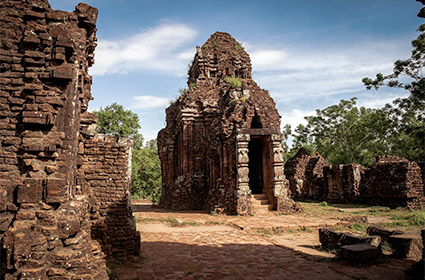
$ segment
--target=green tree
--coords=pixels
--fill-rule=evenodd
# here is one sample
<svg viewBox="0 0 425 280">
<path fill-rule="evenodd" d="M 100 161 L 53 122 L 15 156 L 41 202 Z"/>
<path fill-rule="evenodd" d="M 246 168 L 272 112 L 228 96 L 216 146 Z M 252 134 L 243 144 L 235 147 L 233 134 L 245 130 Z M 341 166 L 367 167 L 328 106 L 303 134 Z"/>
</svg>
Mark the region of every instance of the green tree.
<svg viewBox="0 0 425 280">
<path fill-rule="evenodd" d="M 98 132 L 103 134 L 110 135 L 117 137 L 132 137 L 135 142 L 135 147 L 140 146 L 143 142 L 143 138 L 139 131 L 140 127 L 138 115 L 130 110 L 126 110 L 123 106 L 116 103 L 106 106 L 103 110 L 102 106 L 98 111 L 93 112 L 97 114 L 97 120 Z"/>
<path fill-rule="evenodd" d="M 132 155 L 132 186 L 131 193 L 133 198 L 146 198 L 158 204 L 161 194 L 162 185 L 161 172 L 161 168 L 156 139 L 147 142 L 144 147 L 135 148 Z"/>
<path fill-rule="evenodd" d="M 98 132 L 117 137 L 132 137 L 134 141 L 134 145 L 132 153 L 132 183 L 131 194 L 133 198 L 146 198 L 150 199 L 154 202 L 158 202 L 160 197 L 161 187 L 161 169 L 156 140 L 152 140 L 143 145 L 143 137 L 139 132 L 140 127 L 138 115 L 130 110 L 126 110 L 123 106 L 116 103 L 114 103 L 96 112 L 97 118 Z"/>
<path fill-rule="evenodd" d="M 425 23 L 418 28 L 419 33 L 418 37 L 411 42 L 413 49 L 410 58 L 403 60 L 397 60 L 394 64 L 393 73 L 386 75 L 380 73 L 376 74 L 376 78 L 372 79 L 367 77 L 362 80 L 367 89 L 378 89 L 383 86 L 395 88 L 401 88 L 410 92 L 408 98 L 399 98 L 394 101 L 394 106 L 387 105 L 385 109 L 389 112 L 390 117 L 393 121 L 393 127 L 390 135 L 391 141 L 391 145 L 390 150 L 393 155 L 397 155 L 411 160 L 420 161 L 425 159 L 425 80 L 423 76 L 423 70 L 425 66 Z M 420 17 L 425 17 L 425 8 L 422 8 L 418 15 Z M 424 5 L 425 1 L 419 1 Z"/>
<path fill-rule="evenodd" d="M 373 109 L 356 106 L 356 97 L 349 100 L 341 100 L 339 104 L 330 106 L 322 110 L 316 110 L 316 115 L 304 117 L 308 121 L 307 125 L 299 125 L 294 132 L 296 132 L 293 150 L 296 151 L 302 147 L 311 149 L 313 147 L 332 164 L 338 164 L 359 163 L 363 165 L 368 166 L 372 164 L 376 155 L 387 153 L 387 149 L 386 136 L 389 132 L 391 123 L 385 110 Z"/>
</svg>

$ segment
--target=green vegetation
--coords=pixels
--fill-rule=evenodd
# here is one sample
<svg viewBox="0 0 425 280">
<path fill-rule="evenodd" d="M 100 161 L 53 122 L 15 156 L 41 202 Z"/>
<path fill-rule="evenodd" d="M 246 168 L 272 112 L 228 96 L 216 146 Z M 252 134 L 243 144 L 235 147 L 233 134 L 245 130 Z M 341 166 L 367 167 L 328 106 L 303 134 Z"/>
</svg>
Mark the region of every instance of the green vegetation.
<svg viewBox="0 0 425 280">
<path fill-rule="evenodd" d="M 339 104 L 330 106 L 322 110 L 316 110 L 316 115 L 305 117 L 308 122 L 307 125 L 299 125 L 296 129 L 293 152 L 294 153 L 303 147 L 307 148 L 312 146 L 316 150 L 333 165 L 340 164 L 359 163 L 365 166 L 369 166 L 374 163 L 376 154 L 389 154 L 388 140 L 386 136 L 391 128 L 391 120 L 385 110 L 373 109 L 362 107 L 358 108 L 356 105 L 356 97 L 349 100 L 341 100 Z"/>
<path fill-rule="evenodd" d="M 356 217 L 366 216 L 375 218 L 382 217 L 383 220 L 388 220 L 379 223 L 379 226 L 392 230 L 397 229 L 406 232 L 418 232 L 425 226 L 425 209 L 419 210 L 409 210 L 405 208 L 390 209 L 390 208 L 382 206 L 352 205 L 334 204 L 330 203 L 325 207 L 320 203 L 304 202 L 300 202 L 304 211 L 304 215 L 315 217 L 325 217 L 346 220 L 356 220 Z M 366 223 L 353 222 L 346 226 L 333 227 L 336 229 L 342 231 L 351 230 L 365 232 L 367 225 Z M 359 208 L 353 211 L 353 208 Z"/>
<path fill-rule="evenodd" d="M 236 77 L 232 76 L 230 77 L 226 77 L 225 80 L 229 85 L 232 89 L 233 88 L 241 87 L 242 83 L 240 79 Z"/>
<path fill-rule="evenodd" d="M 235 49 L 238 51 L 242 50 L 243 48 L 241 43 L 236 43 L 235 45 Z"/>
<path fill-rule="evenodd" d="M 328 206 L 327 202 L 325 201 L 319 203 L 320 206 L 324 206 L 324 207 Z"/>
<path fill-rule="evenodd" d="M 94 111 L 97 117 L 97 129 L 99 133 L 101 133 L 117 137 L 131 137 L 135 140 L 135 145 L 139 145 L 143 140 L 142 135 L 138 132 L 140 128 L 139 119 L 138 115 L 130 110 L 126 110 L 123 106 L 116 103 L 106 106 L 103 110 L 102 106 L 98 111 Z"/>
<path fill-rule="evenodd" d="M 189 90 L 192 90 L 196 88 L 197 87 L 196 83 L 191 83 L 189 86 Z"/>
<path fill-rule="evenodd" d="M 135 147 L 132 154 L 132 185 L 131 192 L 132 198 L 141 198 L 148 199 L 155 203 L 159 202 L 161 195 L 162 185 L 161 168 L 156 139 L 148 141 L 144 146 Z"/>
<path fill-rule="evenodd" d="M 154 202 L 158 202 L 160 198 L 161 187 L 161 169 L 156 140 L 150 140 L 143 146 L 143 137 L 139 132 L 140 127 L 138 115 L 130 110 L 126 110 L 123 106 L 116 103 L 114 103 L 104 108 L 100 108 L 99 111 L 95 111 L 97 118 L 98 132 L 117 137 L 131 137 L 134 141 L 134 145 L 132 155 L 132 185 L 131 192 L 132 198 L 142 198 L 149 199 Z"/>
<path fill-rule="evenodd" d="M 349 226 L 350 229 L 363 232 L 364 231 L 366 231 L 367 227 L 367 225 L 363 223 L 351 223 Z"/>
<path fill-rule="evenodd" d="M 425 137 L 425 79 L 423 76 L 423 68 L 425 64 L 425 23 L 418 28 L 419 33 L 418 37 L 411 42 L 413 48 L 411 57 L 405 60 L 397 60 L 394 64 L 393 73 L 386 75 L 378 72 L 375 79 L 365 78 L 362 80 L 367 89 L 378 89 L 383 86 L 394 88 L 400 88 L 408 91 L 411 94 L 406 98 L 401 98 L 397 99 L 393 102 L 395 106 L 387 105 L 384 109 L 388 111 L 390 119 L 393 121 L 392 130 L 389 136 L 391 140 L 390 150 L 392 154 L 404 157 L 411 160 L 419 161 L 425 157 L 425 145 L 424 141 Z M 399 76 L 403 76 L 403 81 L 399 80 Z"/>
<path fill-rule="evenodd" d="M 365 78 L 362 81 L 368 90 L 373 89 L 377 90 L 383 86 L 404 89 L 411 94 L 406 98 L 401 98 L 394 100 L 392 105 L 386 104 L 382 109 L 373 109 L 362 107 L 357 107 L 355 97 L 350 100 L 341 100 L 339 104 L 330 106 L 322 110 L 316 110 L 316 115 L 305 117 L 308 125 L 300 125 L 295 129 L 293 149 L 285 156 L 291 157 L 302 147 L 312 147 L 316 150 L 332 165 L 341 164 L 358 163 L 368 167 L 373 163 L 376 155 L 387 154 L 398 156 L 414 161 L 421 161 L 425 156 L 425 80 L 422 73 L 425 62 L 425 23 L 418 28 L 419 33 L 418 37 L 412 41 L 413 50 L 410 58 L 403 60 L 397 60 L 394 64 L 393 73 L 386 75 L 378 72 L 375 79 Z M 290 131 L 284 131 L 284 135 L 292 135 Z"/>
<path fill-rule="evenodd" d="M 172 227 L 176 227 L 193 226 L 201 226 L 201 223 L 194 221 L 180 222 L 176 219 L 173 217 L 167 217 L 165 218 L 160 219 L 152 218 L 141 218 L 137 220 L 139 221 L 137 222 L 146 224 L 155 223 L 164 223 Z"/>
</svg>

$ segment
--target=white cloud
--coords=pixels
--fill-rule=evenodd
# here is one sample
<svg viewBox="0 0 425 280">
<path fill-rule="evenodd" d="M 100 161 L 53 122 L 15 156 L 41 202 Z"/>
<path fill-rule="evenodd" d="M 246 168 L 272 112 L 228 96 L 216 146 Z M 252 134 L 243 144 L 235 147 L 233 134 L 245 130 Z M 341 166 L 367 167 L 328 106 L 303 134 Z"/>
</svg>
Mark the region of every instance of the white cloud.
<svg viewBox="0 0 425 280">
<path fill-rule="evenodd" d="M 256 70 L 256 71 L 269 70 L 279 69 L 281 66 L 281 64 L 285 63 L 285 60 L 287 56 L 286 52 L 282 50 L 261 50 L 253 52 L 250 56 L 252 63 Z"/>
<path fill-rule="evenodd" d="M 307 124 L 307 121 L 303 118 L 306 116 L 310 116 L 315 115 L 316 112 L 313 110 L 307 110 L 293 109 L 289 112 L 283 112 L 282 117 L 282 129 L 285 124 L 290 124 L 291 126 L 292 131 L 294 131 L 296 127 L 300 124 Z"/>
<path fill-rule="evenodd" d="M 95 64 L 90 71 L 91 74 L 101 76 L 106 74 L 121 73 L 125 73 L 131 71 L 144 69 L 165 71 L 171 74 L 178 75 L 185 72 L 186 66 L 194 52 L 191 43 L 197 34 L 196 30 L 184 24 L 178 23 L 171 24 L 167 23 L 144 31 L 127 38 L 116 41 L 108 40 L 99 40 L 97 48 L 95 52 Z"/>
<path fill-rule="evenodd" d="M 163 98 L 155 96 L 134 96 L 133 98 L 134 102 L 132 106 L 130 107 L 133 109 L 144 109 L 161 108 L 166 106 L 170 103 L 168 98 Z"/>
<path fill-rule="evenodd" d="M 394 61 L 404 54 L 407 58 L 410 54 L 410 46 L 403 41 L 393 40 L 395 41 L 369 41 L 348 45 L 342 48 L 334 46 L 318 49 L 304 49 L 291 46 L 287 46 L 280 48 L 269 49 L 253 44 L 245 44 L 252 59 L 254 79 L 258 81 L 261 86 L 268 89 L 277 102 L 294 101 L 311 97 L 347 94 L 366 90 L 361 81 L 366 76 L 374 77 L 377 72 L 391 73 Z"/>
<path fill-rule="evenodd" d="M 358 100 L 357 104 L 360 108 L 362 106 L 368 108 L 382 108 L 384 105 L 389 104 L 393 105 L 393 101 L 398 98 L 406 98 L 409 94 L 408 92 L 404 92 L 404 94 L 398 94 L 396 95 L 392 94 L 388 96 L 388 94 L 384 95 L 381 93 L 376 94 L 378 95 L 373 95 L 373 98 L 363 98 Z"/>
</svg>

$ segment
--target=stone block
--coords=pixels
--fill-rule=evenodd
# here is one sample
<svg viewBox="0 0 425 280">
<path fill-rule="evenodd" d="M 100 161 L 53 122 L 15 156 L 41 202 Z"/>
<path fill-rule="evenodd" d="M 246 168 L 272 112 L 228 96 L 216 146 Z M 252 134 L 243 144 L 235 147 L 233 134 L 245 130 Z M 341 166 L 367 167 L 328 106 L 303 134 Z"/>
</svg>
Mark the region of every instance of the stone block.
<svg viewBox="0 0 425 280">
<path fill-rule="evenodd" d="M 65 183 L 65 179 L 55 178 L 49 178 L 47 179 L 46 180 L 46 202 L 49 203 L 53 203 L 64 202 L 68 200 L 68 188 Z"/>
<path fill-rule="evenodd" d="M 19 185 L 18 187 L 17 202 L 20 203 L 36 203 L 42 200 L 43 196 L 43 179 L 26 179 L 23 184 Z"/>
<path fill-rule="evenodd" d="M 380 253 L 380 252 L 377 247 L 373 246 L 369 244 L 352 244 L 354 245 L 349 245 L 341 246 L 339 253 L 339 257 L 342 258 L 347 259 L 352 262 L 357 263 L 367 263 L 373 261 L 379 257 Z"/>
<path fill-rule="evenodd" d="M 319 231 L 319 240 L 323 248 L 335 249 L 340 247 L 340 241 L 344 234 L 341 232 L 326 228 L 320 228 Z"/>
<path fill-rule="evenodd" d="M 55 68 L 52 73 L 52 78 L 56 79 L 71 80 L 72 80 L 73 76 L 73 66 L 74 65 L 65 63 L 65 64 Z"/>
<path fill-rule="evenodd" d="M 399 235 L 393 235 L 388 238 L 388 242 L 391 246 L 393 250 L 393 255 L 398 258 L 413 258 L 418 259 L 422 258 L 422 251 L 423 247 L 421 235 L 417 234 L 401 234 Z"/>
</svg>

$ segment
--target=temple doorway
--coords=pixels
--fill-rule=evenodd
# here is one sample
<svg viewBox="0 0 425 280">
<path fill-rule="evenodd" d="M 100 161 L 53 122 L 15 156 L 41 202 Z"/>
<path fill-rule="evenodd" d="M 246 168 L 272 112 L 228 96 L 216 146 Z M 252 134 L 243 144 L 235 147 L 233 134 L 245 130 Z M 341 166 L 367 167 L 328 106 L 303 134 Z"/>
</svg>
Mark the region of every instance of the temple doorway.
<svg viewBox="0 0 425 280">
<path fill-rule="evenodd" d="M 252 194 L 263 194 L 263 182 L 264 184 L 263 176 L 264 178 L 263 169 L 263 149 L 264 151 L 263 137 L 258 137 L 252 136 L 248 146 L 249 170 L 249 185 Z"/>
</svg>

